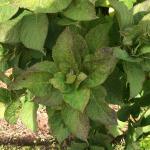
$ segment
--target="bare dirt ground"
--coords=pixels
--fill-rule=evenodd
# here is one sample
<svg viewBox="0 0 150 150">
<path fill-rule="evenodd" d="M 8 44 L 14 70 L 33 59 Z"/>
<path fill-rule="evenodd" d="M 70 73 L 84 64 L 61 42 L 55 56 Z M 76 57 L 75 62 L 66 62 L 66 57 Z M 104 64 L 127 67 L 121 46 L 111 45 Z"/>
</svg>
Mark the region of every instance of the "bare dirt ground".
<svg viewBox="0 0 150 150">
<path fill-rule="evenodd" d="M 23 145 L 47 145 L 51 144 L 53 146 L 54 143 L 55 145 L 55 141 L 54 139 L 50 134 L 50 132 L 48 124 L 48 118 L 46 113 L 44 109 L 39 109 L 37 113 L 37 117 L 38 131 L 35 133 L 32 132 L 24 126 L 20 120 L 18 120 L 16 125 L 12 125 L 8 124 L 5 120 L 1 119 L 0 120 L 0 144 L 8 144 Z"/>
</svg>

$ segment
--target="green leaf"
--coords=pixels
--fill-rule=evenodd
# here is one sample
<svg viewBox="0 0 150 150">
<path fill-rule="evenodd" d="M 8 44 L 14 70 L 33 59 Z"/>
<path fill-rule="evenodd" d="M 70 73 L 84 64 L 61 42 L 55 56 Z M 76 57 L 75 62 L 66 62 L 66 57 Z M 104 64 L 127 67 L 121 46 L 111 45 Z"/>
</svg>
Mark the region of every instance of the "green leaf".
<svg viewBox="0 0 150 150">
<path fill-rule="evenodd" d="M 124 65 L 124 69 L 127 75 L 127 80 L 129 84 L 130 88 L 130 98 L 132 98 L 138 95 L 139 93 L 142 89 L 145 78 L 145 74 L 141 67 L 139 67 L 141 66 L 135 63 L 125 63 Z"/>
<path fill-rule="evenodd" d="M 134 19 L 135 23 L 137 23 L 142 19 L 144 15 L 148 14 L 150 11 L 150 9 L 149 0 L 146 0 L 142 2 L 135 5 L 133 8 Z"/>
<path fill-rule="evenodd" d="M 150 21 L 150 13 L 149 13 L 145 15 L 140 22 L 143 21 Z"/>
<path fill-rule="evenodd" d="M 66 82 L 67 84 L 71 84 L 75 82 L 74 81 L 76 80 L 76 75 L 72 74 L 73 73 L 68 73 L 66 76 Z"/>
<path fill-rule="evenodd" d="M 98 6 L 105 7 L 109 7 L 110 3 L 109 5 L 109 0 L 96 0 L 96 4 L 95 4 L 97 8 Z"/>
<path fill-rule="evenodd" d="M 95 8 L 93 4 L 87 0 L 74 0 L 76 1 L 72 1 L 71 5 L 69 5 L 69 6 L 65 11 L 64 9 L 63 15 L 64 15 L 69 18 L 75 20 L 82 21 L 86 21 L 96 19 L 96 15 Z"/>
<path fill-rule="evenodd" d="M 61 106 L 63 102 L 63 96 L 62 95 L 57 89 L 53 88 L 52 87 L 51 91 L 48 96 L 44 97 L 36 97 L 34 98 L 34 102 L 36 102 L 43 105 L 54 107 Z"/>
<path fill-rule="evenodd" d="M 13 17 L 14 14 L 18 11 L 18 7 L 16 7 L 10 4 L 9 0 L 1 0 L 0 3 L 0 23 L 3 22 L 7 21 L 8 20 L 12 17 Z"/>
<path fill-rule="evenodd" d="M 95 145 L 96 146 L 100 145 L 99 146 L 105 147 L 105 150 L 107 148 L 109 150 L 113 150 L 111 145 L 113 145 L 109 143 L 111 143 L 113 139 L 112 136 L 111 136 L 107 134 L 103 133 L 103 127 L 100 132 L 93 133 L 95 134 L 90 136 L 92 137 L 90 138 L 93 144 L 90 146 L 94 145 L 93 146 Z M 99 140 L 100 139 L 102 140 Z"/>
<path fill-rule="evenodd" d="M 38 13 L 54 13 L 59 12 L 66 8 L 67 8 L 67 7 L 71 2 L 73 0 L 46 0 L 42 1 L 32 0 L 22 0 L 24 1 L 20 0 L 22 1 L 18 0 L 11 0 L 12 4 L 14 4 L 16 7 L 16 5 L 20 7 L 29 9 Z"/>
<path fill-rule="evenodd" d="M 148 39 L 150 32 L 150 13 L 146 14 L 148 15 L 145 15 L 139 23 L 138 25 L 140 33 L 144 34 L 141 36 L 147 38 L 147 41 L 149 41 L 149 37 Z M 145 40 L 146 42 L 146 39 L 142 39 Z M 149 42 L 148 43 L 149 45 Z"/>
<path fill-rule="evenodd" d="M 150 26 L 150 14 L 145 15 L 139 22 L 138 25 L 133 25 L 125 29 L 124 30 L 124 31 L 120 34 L 124 36 L 123 43 L 124 45 L 131 46 L 134 44 L 138 44 L 139 45 L 132 50 L 134 50 L 135 48 L 135 51 L 132 51 L 135 53 L 136 51 L 137 47 L 138 48 L 143 44 L 144 44 L 148 45 L 149 43 Z"/>
<path fill-rule="evenodd" d="M 65 75 L 61 72 L 59 72 L 53 75 L 55 76 L 51 79 L 50 78 L 50 82 L 53 86 L 55 88 L 61 91 L 62 92 L 69 92 L 71 90 L 70 86 L 66 83 L 65 79 Z"/>
<path fill-rule="evenodd" d="M 0 46 L 0 72 L 2 72 L 6 71 L 8 66 L 8 64 L 7 60 L 5 56 L 6 55 L 6 51 L 4 47 L 1 45 Z M 0 74 L 0 79 L 1 77 L 1 73 Z M 2 78 L 2 80 L 3 80 L 3 79 Z"/>
<path fill-rule="evenodd" d="M 133 23 L 133 15 L 132 10 L 129 10 L 125 4 L 122 3 L 124 2 L 120 2 L 116 0 L 109 0 L 109 1 L 111 5 L 115 10 L 116 12 L 116 16 L 118 20 L 119 25 L 121 30 L 125 28 L 126 27 L 131 26 Z"/>
<path fill-rule="evenodd" d="M 141 32 L 138 25 L 134 25 L 132 26 L 131 26 L 127 28 L 123 29 L 125 30 L 121 32 L 121 34 L 123 37 L 123 44 L 126 46 L 132 46 L 135 41 L 136 37 L 137 39 L 140 33 L 141 35 L 140 31 Z"/>
<path fill-rule="evenodd" d="M 112 49 L 110 48 L 105 48 L 101 49 L 98 49 L 95 53 L 94 55 L 87 55 L 85 58 L 84 63 L 84 67 L 87 72 L 88 77 L 87 80 L 85 80 L 84 84 L 89 87 L 95 87 L 103 83 L 112 72 L 116 66 L 117 60 L 113 55 Z"/>
<path fill-rule="evenodd" d="M 116 125 L 112 125 L 112 126 L 108 128 L 108 133 L 115 138 L 122 135 L 124 131 L 122 130 L 125 129 L 126 129 L 128 123 L 126 122 L 119 121 L 117 117 L 117 122 L 118 124 Z"/>
<path fill-rule="evenodd" d="M 100 48 L 107 47 L 109 45 L 110 39 L 109 41 L 110 37 L 109 33 L 112 26 L 112 22 L 108 22 L 106 23 L 101 24 L 103 23 L 101 23 L 97 25 L 88 32 L 85 37 L 87 43 L 89 47 L 92 52 L 96 52 L 94 51 Z"/>
<path fill-rule="evenodd" d="M 100 102 L 103 101 L 105 101 L 105 97 L 107 96 L 107 92 L 105 88 L 102 86 L 100 85 L 98 86 L 94 88 L 93 88 L 91 93 L 93 93 L 91 94 L 95 96 L 94 97 L 98 100 L 100 100 Z"/>
<path fill-rule="evenodd" d="M 149 72 L 150 70 L 150 60 L 148 59 L 143 59 L 142 63 L 141 61 L 141 66 L 144 71 Z"/>
<path fill-rule="evenodd" d="M 145 54 L 150 53 L 150 45 L 145 45 L 141 47 L 139 51 L 141 52 L 139 52 L 140 54 L 141 55 Z"/>
<path fill-rule="evenodd" d="M 100 146 L 91 146 L 90 150 L 104 150 L 104 148 Z"/>
<path fill-rule="evenodd" d="M 89 121 L 86 115 L 82 113 L 80 113 L 80 112 L 73 109 L 70 108 L 72 107 L 65 107 L 62 112 L 62 117 L 64 121 L 64 122 L 68 128 L 70 132 L 78 138 L 82 140 L 87 141 L 89 130 Z"/>
<path fill-rule="evenodd" d="M 142 139 L 140 142 L 140 147 L 144 149 L 150 149 L 150 145 L 149 140 L 150 140 L 150 136 L 147 136 L 143 138 Z"/>
<path fill-rule="evenodd" d="M 57 40 L 56 44 L 53 48 L 53 52 L 52 53 L 54 61 L 57 65 L 58 67 L 61 71 L 66 73 L 72 71 L 78 72 L 78 68 L 81 63 L 82 54 L 84 54 L 84 52 L 87 47 L 85 40 L 78 34 L 76 34 L 69 30 L 69 28 L 66 28 L 60 35 Z"/>
<path fill-rule="evenodd" d="M 133 143 L 129 143 L 126 147 L 126 150 L 138 150 L 139 148 L 140 147 L 138 142 L 131 142 Z"/>
<path fill-rule="evenodd" d="M 35 103 L 30 101 L 26 101 L 26 103 L 25 101 L 20 112 L 19 117 L 25 126 L 35 132 L 37 128 L 36 122 L 37 120 L 36 116 L 37 114 L 38 105 Z"/>
<path fill-rule="evenodd" d="M 72 25 L 77 25 L 78 27 L 79 22 L 76 21 L 65 17 L 61 18 L 59 18 L 57 22 L 58 24 L 59 25 L 63 26 Z"/>
<path fill-rule="evenodd" d="M 23 18 L 21 28 L 20 35 L 20 39 L 23 44 L 28 48 L 34 49 L 37 50 L 43 51 L 44 44 L 45 42 L 48 30 L 48 20 L 46 14 L 35 14 L 37 15 L 33 14 L 35 15 L 28 15 Z"/>
<path fill-rule="evenodd" d="M 76 79 L 75 84 L 76 88 L 78 88 L 83 81 L 87 78 L 87 75 L 85 73 L 81 72 L 80 72 Z"/>
<path fill-rule="evenodd" d="M 83 88 L 81 89 L 76 89 L 72 91 L 69 93 L 67 93 L 63 94 L 64 100 L 67 104 L 68 104 L 73 108 L 82 112 L 84 111 L 85 107 L 86 107 L 90 97 L 90 90 L 86 88 L 85 89 Z"/>
<path fill-rule="evenodd" d="M 8 104 L 11 100 L 11 95 L 10 91 L 6 90 L 8 89 L 0 88 L 0 102 L 2 102 L 6 104 Z"/>
<path fill-rule="evenodd" d="M 4 116 L 6 108 L 6 107 L 5 103 L 0 102 L 0 119 L 5 119 Z"/>
<path fill-rule="evenodd" d="M 138 0 L 118 0 L 122 2 L 130 9 L 134 6 L 132 5 Z"/>
<path fill-rule="evenodd" d="M 116 119 L 116 115 L 114 111 L 110 108 L 109 107 L 107 103 L 105 101 L 105 92 L 103 88 L 99 87 L 95 89 L 93 89 L 93 93 L 91 97 L 90 101 L 86 109 L 87 114 L 90 119 L 94 121 L 99 122 L 102 124 L 104 124 L 106 128 L 108 128 L 113 125 L 116 125 L 117 123 Z"/>
<path fill-rule="evenodd" d="M 129 62 L 140 62 L 143 60 L 140 58 L 138 58 L 134 57 L 136 58 L 129 56 L 129 55 L 126 51 L 121 49 L 122 48 L 116 47 L 114 47 L 113 50 L 114 56 L 119 59 Z"/>
<path fill-rule="evenodd" d="M 49 95 L 49 94 L 51 91 L 51 86 L 49 81 L 51 77 L 51 75 L 50 74 L 46 72 L 41 72 L 28 71 L 24 72 L 17 77 L 16 78 L 14 81 L 10 86 L 11 89 L 14 90 L 19 90 L 25 88 L 29 89 L 34 95 L 35 93 L 35 96 L 37 96 L 41 97 Z"/>
<path fill-rule="evenodd" d="M 139 127 L 135 129 L 135 133 L 138 139 L 141 135 L 142 137 L 142 134 L 146 134 L 147 132 L 147 135 L 150 131 L 150 125 L 146 125 L 148 126 L 140 127 Z"/>
<path fill-rule="evenodd" d="M 33 65 L 28 69 L 33 72 L 33 71 L 42 72 L 47 72 L 53 75 L 54 74 L 57 72 L 58 72 L 58 70 L 54 62 L 48 61 L 44 61 L 37 63 Z"/>
<path fill-rule="evenodd" d="M 86 150 L 84 149 L 88 146 L 87 145 L 86 143 L 81 143 L 71 142 L 71 146 L 68 148 L 66 149 L 69 150 Z"/>
<path fill-rule="evenodd" d="M 61 117 L 61 113 L 58 111 L 57 111 L 53 113 L 52 112 L 52 111 L 47 110 L 47 111 L 49 118 L 49 124 L 51 128 L 52 132 L 57 139 L 59 143 L 60 143 L 66 139 L 69 135 L 70 134 L 68 130 L 68 129 L 63 122 L 62 118 Z M 47 109 L 49 109 L 48 107 Z"/>
<path fill-rule="evenodd" d="M 0 42 L 5 43 L 11 44 L 15 44 L 20 42 L 20 33 L 21 23 L 21 19 L 22 19 L 24 15 L 28 14 L 28 11 L 24 11 L 23 13 L 14 19 L 6 21 L 2 23 L 0 23 Z"/>
<path fill-rule="evenodd" d="M 113 72 L 108 78 L 105 82 L 104 85 L 107 91 L 107 98 L 106 98 L 109 103 L 114 104 L 119 104 L 119 105 L 123 103 L 124 89 L 126 86 L 126 79 L 124 73 L 125 72 L 123 72 L 116 67 L 116 68 Z"/>
<path fill-rule="evenodd" d="M 94 3 L 98 0 L 88 0 L 94 5 L 96 4 Z"/>
<path fill-rule="evenodd" d="M 5 114 L 4 115 L 7 122 L 11 124 L 15 124 L 17 121 L 19 117 L 19 114 L 21 110 L 22 106 L 22 104 L 20 100 L 16 100 L 18 101 L 14 101 L 10 103 L 7 107 L 5 111 Z"/>
<path fill-rule="evenodd" d="M 134 6 L 134 14 L 143 12 L 147 11 L 148 13 L 150 11 L 149 0 L 144 0 L 143 2 L 139 3 Z"/>
</svg>

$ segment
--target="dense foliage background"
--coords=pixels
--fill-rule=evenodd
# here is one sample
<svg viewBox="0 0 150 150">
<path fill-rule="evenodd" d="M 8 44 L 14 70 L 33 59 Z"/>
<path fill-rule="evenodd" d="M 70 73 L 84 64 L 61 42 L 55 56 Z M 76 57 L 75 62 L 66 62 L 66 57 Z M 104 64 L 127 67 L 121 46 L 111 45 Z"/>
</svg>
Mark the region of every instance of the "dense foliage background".
<svg viewBox="0 0 150 150">
<path fill-rule="evenodd" d="M 29 128 L 36 132 L 36 112 L 40 103 L 45 106 L 49 117 L 49 121 L 53 134 L 59 143 L 70 137 L 71 141 L 68 150 L 81 150 L 88 149 L 93 150 L 114 149 L 116 143 L 121 139 L 123 144 L 124 149 L 129 150 L 150 149 L 149 145 L 145 141 L 150 141 L 149 132 L 150 134 L 150 71 L 150 1 L 148 0 L 85 0 L 0 0 L 0 80 L 7 84 L 7 89 L 1 88 L 0 95 L 1 107 L 5 107 L 4 117 L 10 123 L 15 124 L 18 118 Z M 9 77 L 5 76 L 5 71 L 10 68 L 13 68 L 13 74 Z M 111 107 L 118 106 L 117 112 Z"/>
</svg>

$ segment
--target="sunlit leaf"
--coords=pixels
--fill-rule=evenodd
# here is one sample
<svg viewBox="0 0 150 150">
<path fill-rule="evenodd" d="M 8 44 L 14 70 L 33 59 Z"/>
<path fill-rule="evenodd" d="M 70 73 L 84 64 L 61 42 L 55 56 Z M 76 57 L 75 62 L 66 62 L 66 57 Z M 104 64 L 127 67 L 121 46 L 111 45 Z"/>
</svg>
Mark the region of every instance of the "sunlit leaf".
<svg viewBox="0 0 150 150">
<path fill-rule="evenodd" d="M 66 93 L 62 96 L 64 97 L 64 101 L 70 105 L 71 107 L 80 111 L 83 112 L 89 100 L 90 96 L 90 90 L 88 89 L 76 89 L 78 90 L 74 90 L 69 93 Z"/>
<path fill-rule="evenodd" d="M 64 15 L 69 18 L 75 20 L 83 21 L 96 19 L 96 14 L 94 6 L 90 1 L 86 0 L 74 0 L 76 1 L 72 1 L 71 5 L 63 12 Z"/>
<path fill-rule="evenodd" d="M 145 46 L 141 47 L 139 51 L 140 51 L 140 54 L 145 54 L 150 53 L 150 45 L 143 45 Z"/>
<path fill-rule="evenodd" d="M 115 9 L 117 18 L 119 23 L 120 29 L 124 29 L 124 28 L 129 26 L 133 24 L 133 17 L 132 10 L 129 10 L 126 5 L 122 2 L 120 2 L 116 0 L 109 0 L 110 3 L 113 8 Z"/>
<path fill-rule="evenodd" d="M 21 42 L 28 48 L 29 48 L 42 51 L 44 47 L 44 45 L 48 30 L 48 20 L 46 15 L 44 14 L 38 14 L 36 15 L 28 15 L 23 18 L 21 26 L 20 37 Z"/>
<path fill-rule="evenodd" d="M 135 0 L 118 0 L 121 1 L 130 9 L 134 6 L 132 5 L 137 1 Z"/>
<path fill-rule="evenodd" d="M 11 3 L 20 7 L 23 8 L 29 9 L 38 13 L 55 13 L 61 11 L 66 8 L 68 8 L 66 7 L 70 4 L 71 0 L 46 0 L 42 1 L 32 0 L 11 0 Z"/>
<path fill-rule="evenodd" d="M 26 11 L 24 12 L 16 18 L 11 20 L 10 20 L 0 23 L 0 42 L 5 43 L 11 44 L 15 44 L 20 42 L 20 35 L 21 23 L 21 19 L 22 19 L 24 15 L 28 14 L 28 12 Z"/>
<path fill-rule="evenodd" d="M 36 118 L 38 106 L 36 103 L 30 101 L 26 101 L 26 103 L 25 101 L 20 112 L 19 117 L 25 126 L 33 131 L 36 131 L 37 127 L 36 122 L 37 118 Z"/>
<path fill-rule="evenodd" d="M 3 22 L 7 21 L 8 20 L 12 17 L 13 17 L 14 14 L 18 11 L 18 7 L 16 7 L 10 4 L 9 0 L 1 0 L 0 3 L 0 23 Z"/>
<path fill-rule="evenodd" d="M 133 7 L 134 19 L 137 24 L 141 19 L 142 19 L 144 15 L 148 14 L 150 11 L 150 4 L 149 6 L 150 1 L 148 0 L 146 0 L 142 2 L 137 4 Z"/>
<path fill-rule="evenodd" d="M 4 114 L 5 114 L 6 106 L 4 103 L 0 102 L 0 119 L 5 119 Z"/>
</svg>

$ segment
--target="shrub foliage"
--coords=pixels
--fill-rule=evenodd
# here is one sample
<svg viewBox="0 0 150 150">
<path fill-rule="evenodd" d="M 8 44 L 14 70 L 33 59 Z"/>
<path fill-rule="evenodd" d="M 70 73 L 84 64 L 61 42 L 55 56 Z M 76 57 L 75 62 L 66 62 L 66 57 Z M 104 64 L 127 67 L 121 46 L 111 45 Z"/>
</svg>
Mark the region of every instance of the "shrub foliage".
<svg viewBox="0 0 150 150">
<path fill-rule="evenodd" d="M 25 125 L 32 130 L 36 132 L 36 112 L 40 103 L 45 106 L 49 117 L 49 123 L 53 134 L 60 144 L 67 138 L 71 136 L 73 140 L 69 148 L 71 150 L 82 150 L 87 149 L 94 150 L 113 149 L 113 142 L 120 136 L 124 136 L 125 144 L 125 149 L 131 150 L 134 149 L 139 150 L 139 141 L 147 136 L 150 131 L 150 66 L 150 1 L 128 0 L 36 0 L 0 0 L 0 80 L 7 84 L 7 89 L 0 88 L 0 97 L 1 107 L 5 107 L 4 117 L 10 123 L 15 124 L 19 117 Z M 8 77 L 4 74 L 8 68 L 13 68 L 13 73 Z M 117 105 L 120 109 L 117 113 L 109 104 L 113 107 Z"/>
</svg>

